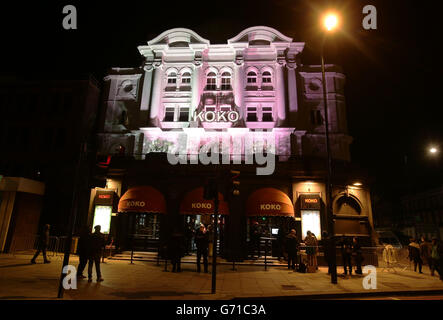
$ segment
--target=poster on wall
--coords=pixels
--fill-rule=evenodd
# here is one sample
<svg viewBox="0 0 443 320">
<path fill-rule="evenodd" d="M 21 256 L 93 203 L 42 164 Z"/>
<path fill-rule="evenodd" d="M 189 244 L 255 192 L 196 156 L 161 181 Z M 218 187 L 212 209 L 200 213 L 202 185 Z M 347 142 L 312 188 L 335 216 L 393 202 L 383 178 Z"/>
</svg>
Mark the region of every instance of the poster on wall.
<svg viewBox="0 0 443 320">
<path fill-rule="evenodd" d="M 96 206 L 95 208 L 93 224 L 92 228 L 93 230 L 95 226 L 100 225 L 101 227 L 101 232 L 105 234 L 109 234 L 110 230 L 111 219 L 112 213 L 112 206 Z"/>
<path fill-rule="evenodd" d="M 316 210 L 302 210 L 301 212 L 302 228 L 302 239 L 305 239 L 308 230 L 315 234 L 317 240 L 321 240 L 321 228 L 320 215 L 320 211 Z"/>
</svg>

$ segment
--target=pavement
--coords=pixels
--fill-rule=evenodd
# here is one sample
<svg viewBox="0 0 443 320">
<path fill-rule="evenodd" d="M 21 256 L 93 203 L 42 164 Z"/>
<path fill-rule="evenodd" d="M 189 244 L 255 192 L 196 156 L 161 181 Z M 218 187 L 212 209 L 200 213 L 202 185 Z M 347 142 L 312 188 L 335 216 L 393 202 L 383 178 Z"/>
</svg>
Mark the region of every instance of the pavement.
<svg viewBox="0 0 443 320">
<path fill-rule="evenodd" d="M 425 295 L 430 294 L 443 294 L 443 282 L 436 276 L 432 277 L 426 265 L 423 269 L 423 275 L 409 270 L 385 270 L 377 267 L 377 289 L 367 290 L 363 288 L 363 276 L 356 275 L 345 277 L 341 275 L 342 268 L 338 267 L 339 276 L 337 284 L 331 284 L 326 268 L 322 267 L 315 273 L 298 273 L 281 266 L 273 266 L 265 271 L 263 266 L 245 265 L 237 265 L 234 272 L 231 265 L 217 265 L 217 287 L 216 294 L 211 294 L 211 274 L 197 273 L 195 264 L 188 263 L 182 264 L 182 273 L 172 273 L 170 263 L 168 267 L 169 271 L 165 272 L 164 263 L 157 266 L 156 262 L 136 261 L 131 265 L 129 261 L 106 259 L 102 266 L 103 282 L 97 283 L 94 274 L 94 281 L 90 283 L 84 280 L 78 281 L 76 290 L 66 290 L 63 299 L 68 300 L 137 300 L 141 299 L 164 300 L 192 300 L 267 299 L 282 299 L 349 298 L 413 293 Z M 50 257 L 52 264 L 43 264 L 41 255 L 35 265 L 30 264 L 31 254 L 0 254 L 0 300 L 56 300 L 63 256 L 61 255 Z M 78 266 L 78 258 L 71 255 L 70 265 Z"/>
</svg>

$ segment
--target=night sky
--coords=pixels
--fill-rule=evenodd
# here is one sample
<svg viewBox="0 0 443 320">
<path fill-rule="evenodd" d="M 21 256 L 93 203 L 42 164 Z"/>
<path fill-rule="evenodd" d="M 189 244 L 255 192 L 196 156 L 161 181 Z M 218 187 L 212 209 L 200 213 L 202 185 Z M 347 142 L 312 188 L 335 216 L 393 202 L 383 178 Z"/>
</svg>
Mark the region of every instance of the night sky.
<svg viewBox="0 0 443 320">
<path fill-rule="evenodd" d="M 343 14 L 342 31 L 330 38 L 326 46 L 326 63 L 341 64 L 347 77 L 346 96 L 350 134 L 354 137 L 352 156 L 354 162 L 369 170 L 376 183 L 376 189 L 386 193 L 400 191 L 407 176 L 417 189 L 441 185 L 443 155 L 434 160 L 425 154 L 430 143 L 443 147 L 442 112 L 441 62 L 439 44 L 442 38 L 439 12 L 432 1 L 371 1 L 367 0 L 325 1 L 305 0 L 199 1 L 65 1 L 28 1 L 2 4 L 0 21 L 1 33 L 2 74 L 10 74 L 65 78 L 74 78 L 81 74 L 92 74 L 100 80 L 109 67 L 138 67 L 142 62 L 136 46 L 144 44 L 167 29 L 178 27 L 190 28 L 213 43 L 224 43 L 246 28 L 256 25 L 263 25 L 275 28 L 284 34 L 307 44 L 300 60 L 305 64 L 320 64 L 318 18 L 323 8 L 335 8 Z M 362 26 L 363 7 L 368 4 L 376 5 L 378 16 L 378 30 L 364 30 Z M 62 8 L 69 4 L 76 5 L 78 12 L 78 30 L 64 30 Z"/>
</svg>

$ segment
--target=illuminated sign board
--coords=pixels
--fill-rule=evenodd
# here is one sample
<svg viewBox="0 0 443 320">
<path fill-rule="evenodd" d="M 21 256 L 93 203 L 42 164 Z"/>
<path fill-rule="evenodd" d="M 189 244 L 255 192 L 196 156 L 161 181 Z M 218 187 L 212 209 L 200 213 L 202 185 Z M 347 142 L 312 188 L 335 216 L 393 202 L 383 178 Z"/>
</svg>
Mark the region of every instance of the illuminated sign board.
<svg viewBox="0 0 443 320">
<path fill-rule="evenodd" d="M 112 213 L 112 206 L 96 206 L 95 209 L 93 223 L 93 228 L 98 225 L 102 226 L 101 227 L 101 232 L 105 234 L 109 234 L 110 230 L 111 219 Z"/>
<path fill-rule="evenodd" d="M 321 205 L 320 196 L 317 194 L 311 195 L 313 194 L 304 194 L 300 195 L 300 208 L 303 209 L 315 209 L 319 210 L 321 209 Z"/>
</svg>

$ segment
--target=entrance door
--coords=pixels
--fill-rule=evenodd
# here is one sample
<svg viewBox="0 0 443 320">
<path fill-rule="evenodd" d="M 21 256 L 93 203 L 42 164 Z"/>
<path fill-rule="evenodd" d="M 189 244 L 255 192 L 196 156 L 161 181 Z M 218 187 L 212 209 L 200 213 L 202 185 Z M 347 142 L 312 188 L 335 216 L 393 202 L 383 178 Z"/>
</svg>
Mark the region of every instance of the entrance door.
<svg viewBox="0 0 443 320">
<path fill-rule="evenodd" d="M 157 251 L 159 243 L 160 235 L 160 221 L 158 214 L 148 213 L 135 213 L 134 217 L 133 226 L 134 234 L 133 232 L 134 241 L 134 245 L 135 249 L 139 250 L 148 251 Z"/>
</svg>

